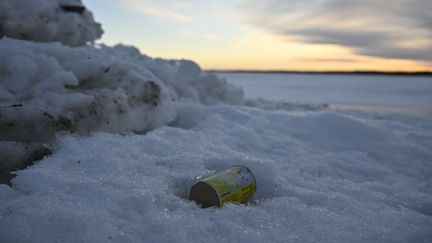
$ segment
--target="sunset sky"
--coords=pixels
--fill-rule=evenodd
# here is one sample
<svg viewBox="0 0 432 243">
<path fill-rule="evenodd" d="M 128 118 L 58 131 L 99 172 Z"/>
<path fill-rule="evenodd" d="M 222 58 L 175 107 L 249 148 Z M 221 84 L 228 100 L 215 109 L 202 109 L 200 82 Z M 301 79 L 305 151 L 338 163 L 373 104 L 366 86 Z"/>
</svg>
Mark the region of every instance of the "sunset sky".
<svg viewBox="0 0 432 243">
<path fill-rule="evenodd" d="M 432 71 L 432 4 L 431 0 L 395 0 L 387 1 L 365 0 L 222 0 L 215 1 L 197 0 L 172 1 L 168 0 L 84 0 L 85 5 L 94 13 L 96 20 L 102 24 L 105 31 L 102 42 L 111 45 L 122 43 L 136 46 L 145 54 L 153 57 L 193 59 L 206 69 L 279 70 L 304 70 L 309 71 L 334 70 L 421 71 Z"/>
</svg>

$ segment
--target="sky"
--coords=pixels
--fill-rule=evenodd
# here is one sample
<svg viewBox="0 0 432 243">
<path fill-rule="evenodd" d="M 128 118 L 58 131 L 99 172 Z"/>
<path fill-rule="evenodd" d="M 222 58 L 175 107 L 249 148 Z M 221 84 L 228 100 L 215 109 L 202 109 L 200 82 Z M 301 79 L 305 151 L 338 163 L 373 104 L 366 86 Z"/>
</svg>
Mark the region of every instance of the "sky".
<svg viewBox="0 0 432 243">
<path fill-rule="evenodd" d="M 218 70 L 289 70 L 312 71 L 354 71 L 364 70 L 387 71 L 432 71 L 432 4 L 430 0 L 264 0 L 182 0 L 178 1 L 166 0 L 83 0 L 84 4 L 93 12 L 97 21 L 101 23 L 105 32 L 100 42 L 110 45 L 121 43 L 138 47 L 142 53 L 150 56 L 174 59 L 192 59 L 205 69 Z"/>
</svg>

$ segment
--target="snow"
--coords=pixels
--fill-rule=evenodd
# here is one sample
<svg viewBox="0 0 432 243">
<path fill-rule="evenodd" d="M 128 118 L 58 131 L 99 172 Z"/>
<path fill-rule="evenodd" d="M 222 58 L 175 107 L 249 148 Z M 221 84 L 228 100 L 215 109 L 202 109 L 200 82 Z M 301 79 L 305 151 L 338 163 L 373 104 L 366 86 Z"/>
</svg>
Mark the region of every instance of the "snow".
<svg viewBox="0 0 432 243">
<path fill-rule="evenodd" d="M 0 0 L 0 37 L 7 36 L 12 38 L 36 41 L 41 42 L 60 42 L 66 45 L 73 46 L 85 45 L 88 42 L 92 42 L 101 37 L 103 31 L 100 24 L 94 21 L 93 15 L 90 11 L 86 10 L 81 14 L 74 12 L 67 12 L 62 10 L 61 6 L 83 6 L 80 0 Z"/>
<path fill-rule="evenodd" d="M 34 142 L 48 141 L 60 131 L 83 134 L 87 134 L 92 131 L 127 132 L 133 131 L 144 132 L 168 123 L 174 121 L 177 115 L 177 107 L 179 103 L 215 104 L 219 103 L 240 104 L 244 101 L 242 90 L 211 74 L 202 72 L 198 65 L 188 60 L 171 60 L 153 59 L 140 54 L 136 48 L 119 45 L 114 47 L 100 46 L 86 46 L 73 48 L 56 44 L 36 43 L 5 38 L 0 41 L 0 104 L 3 108 L 0 112 L 2 116 L 0 123 L 0 139 Z"/>
<path fill-rule="evenodd" d="M 116 242 L 202 242 L 226 242 L 230 241 L 247 242 L 429 242 L 432 236 L 431 146 L 432 142 L 432 117 L 383 116 L 353 115 L 329 111 L 307 112 L 268 111 L 243 107 L 221 105 L 194 109 L 201 118 L 194 121 L 194 126 L 187 128 L 165 126 L 143 135 L 133 134 L 126 135 L 95 133 L 87 137 L 64 136 L 54 144 L 54 154 L 34 166 L 19 172 L 11 188 L 2 185 L 0 195 L 0 242 L 105 242 L 109 240 Z M 237 164 L 247 165 L 255 174 L 258 182 L 258 191 L 248 205 L 229 205 L 223 208 L 203 209 L 187 200 L 188 190 L 197 178 Z M 415 124 L 415 129 L 406 129 Z"/>
<path fill-rule="evenodd" d="M 112 46 L 85 44 L 99 38 L 102 31 L 87 9 L 82 13 L 61 10 L 60 4 L 81 6 L 81 2 L 48 0 L 16 1 L 0 0 L 0 35 L 6 37 L 0 40 L 0 180 L 12 170 L 32 165 L 25 169 L 17 171 L 11 187 L 0 183 L 0 242 L 372 242 L 432 242 L 432 117 L 429 111 L 431 83 L 427 78 L 405 80 L 393 77 L 315 76 L 316 80 L 308 80 L 307 76 L 262 75 L 250 74 L 241 75 L 223 74 L 229 81 L 214 74 L 204 72 L 196 63 L 188 60 L 166 60 L 143 55 L 136 48 L 122 45 Z M 201 178 L 235 165 L 245 165 L 253 171 L 257 180 L 257 192 L 247 204 L 229 204 L 221 208 L 202 209 L 188 198 L 189 188 Z M 418 113 L 366 112 L 362 109 L 334 110 L 333 105 L 407 106 L 409 110 L 420 108 Z M 50 154 L 40 161 L 29 160 L 38 149 L 38 155 Z"/>
</svg>

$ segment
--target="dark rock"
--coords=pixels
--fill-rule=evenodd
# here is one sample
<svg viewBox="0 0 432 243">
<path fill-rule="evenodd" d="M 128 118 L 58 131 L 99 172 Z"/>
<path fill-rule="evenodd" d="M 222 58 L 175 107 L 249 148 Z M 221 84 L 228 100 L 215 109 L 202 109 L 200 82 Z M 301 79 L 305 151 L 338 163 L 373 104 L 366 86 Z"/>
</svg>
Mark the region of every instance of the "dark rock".
<svg viewBox="0 0 432 243">
<path fill-rule="evenodd" d="M 0 143 L 2 147 L 0 150 L 0 184 L 4 184 L 11 185 L 11 180 L 16 176 L 15 173 L 16 171 L 24 169 L 43 159 L 44 157 L 52 154 L 51 149 L 39 144 L 11 142 L 2 141 Z"/>
<path fill-rule="evenodd" d="M 63 11 L 67 12 L 71 12 L 81 14 L 83 14 L 86 8 L 84 6 L 74 5 L 61 5 L 60 7 Z"/>
</svg>

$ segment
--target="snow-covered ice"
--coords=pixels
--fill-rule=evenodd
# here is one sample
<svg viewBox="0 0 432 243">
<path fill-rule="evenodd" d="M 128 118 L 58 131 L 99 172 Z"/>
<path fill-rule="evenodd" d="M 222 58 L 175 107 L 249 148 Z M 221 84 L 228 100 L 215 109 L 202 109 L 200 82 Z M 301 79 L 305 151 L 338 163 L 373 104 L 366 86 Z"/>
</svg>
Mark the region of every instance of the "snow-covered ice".
<svg viewBox="0 0 432 243">
<path fill-rule="evenodd" d="M 221 77 L 227 78 L 232 83 L 244 87 L 247 97 L 252 99 L 261 98 L 292 103 L 313 104 L 317 105 L 325 103 L 329 104 L 346 105 L 377 106 L 388 107 L 411 108 L 427 110 L 432 114 L 432 78 L 428 76 L 419 77 L 415 76 L 379 75 L 360 75 L 346 74 L 342 75 L 300 74 L 279 74 L 275 73 L 271 74 L 261 73 L 216 73 Z"/>
<path fill-rule="evenodd" d="M 38 155 L 51 154 L 28 168 L 18 171 L 10 186 L 0 184 L 0 242 L 281 242 L 432 242 L 432 117 L 429 113 L 411 114 L 334 110 L 322 103 L 382 105 L 401 105 L 430 107 L 430 80 L 416 80 L 417 84 L 394 81 L 395 86 L 388 86 L 390 79 L 364 82 L 342 76 L 318 83 L 302 81 L 286 100 L 286 85 L 279 76 L 269 83 L 257 74 L 239 82 L 246 90 L 246 100 L 242 89 L 213 74 L 207 73 L 192 61 L 151 58 L 142 54 L 135 48 L 122 45 L 110 46 L 88 44 L 101 36 L 102 30 L 79 0 L 0 0 L 0 36 L 6 36 L 0 40 L 0 178 L 14 168 L 21 168 L 33 163 L 34 150 L 42 151 Z M 257 177 L 257 192 L 247 204 L 202 209 L 187 198 L 191 185 L 202 177 L 235 165 L 247 165 Z M 66 10 L 62 5 L 77 6 Z M 378 92 L 365 97 L 372 89 Z M 255 99 L 261 94 L 266 99 Z"/>
</svg>

